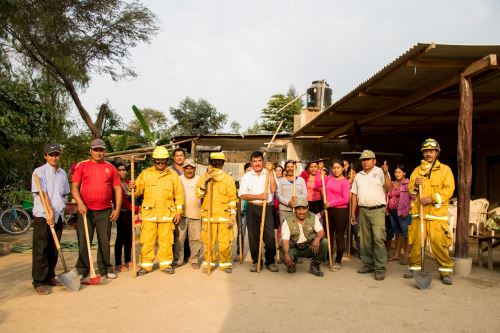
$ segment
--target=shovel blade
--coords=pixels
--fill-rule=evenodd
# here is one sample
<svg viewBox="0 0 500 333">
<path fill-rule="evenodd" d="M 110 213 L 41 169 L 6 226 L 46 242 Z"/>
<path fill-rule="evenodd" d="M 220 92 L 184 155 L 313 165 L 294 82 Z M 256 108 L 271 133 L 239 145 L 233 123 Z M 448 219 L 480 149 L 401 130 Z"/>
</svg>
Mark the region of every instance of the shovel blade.
<svg viewBox="0 0 500 333">
<path fill-rule="evenodd" d="M 79 275 L 76 269 L 74 267 L 71 271 L 60 274 L 58 276 L 63 285 L 67 290 L 75 292 L 79 290 L 80 288 L 80 280 Z"/>
<path fill-rule="evenodd" d="M 418 288 L 418 289 L 422 290 L 427 289 L 430 287 L 432 279 L 432 274 L 431 276 L 430 272 L 419 271 L 415 273 L 415 281 Z"/>
</svg>

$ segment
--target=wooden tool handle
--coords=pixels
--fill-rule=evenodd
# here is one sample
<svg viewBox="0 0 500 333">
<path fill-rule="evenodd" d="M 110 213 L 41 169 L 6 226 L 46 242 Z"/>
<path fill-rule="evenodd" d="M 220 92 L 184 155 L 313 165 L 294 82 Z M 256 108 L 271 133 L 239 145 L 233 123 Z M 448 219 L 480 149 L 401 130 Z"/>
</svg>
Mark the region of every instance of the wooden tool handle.
<svg viewBox="0 0 500 333">
<path fill-rule="evenodd" d="M 262 251 L 263 241 L 263 237 L 265 222 L 267 203 L 269 188 L 269 171 L 266 172 L 265 183 L 265 188 L 264 192 L 266 196 L 266 197 L 263 202 L 262 211 L 260 230 L 259 246 L 258 257 L 257 268 L 257 272 L 260 272 L 261 261 Z"/>
</svg>

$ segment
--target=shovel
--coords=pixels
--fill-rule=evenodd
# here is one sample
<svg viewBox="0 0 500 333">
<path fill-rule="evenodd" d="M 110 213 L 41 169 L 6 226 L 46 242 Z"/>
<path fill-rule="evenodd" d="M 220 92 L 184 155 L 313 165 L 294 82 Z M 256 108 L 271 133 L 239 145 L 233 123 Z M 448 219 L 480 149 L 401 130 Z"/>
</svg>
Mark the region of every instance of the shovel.
<svg viewBox="0 0 500 333">
<path fill-rule="evenodd" d="M 79 275 L 76 269 L 74 268 L 70 271 L 68 271 L 64 257 L 54 227 L 50 226 L 51 233 L 56 247 L 64 269 L 63 273 L 58 275 L 58 276 L 64 287 L 70 291 L 78 291 L 80 287 L 80 282 Z M 38 176 L 35 173 L 34 177 L 35 181 L 41 201 L 47 216 L 48 214 L 48 203 L 42 190 L 40 184 Z"/>
<path fill-rule="evenodd" d="M 427 289 L 430 287 L 432 279 L 430 272 L 424 272 L 424 262 L 425 258 L 424 247 L 425 242 L 424 241 L 424 232 L 423 209 L 423 205 L 421 204 L 422 194 L 422 185 L 419 185 L 419 198 L 420 210 L 419 214 L 420 218 L 420 228 L 421 262 L 421 270 L 416 272 L 415 276 L 415 280 L 417 287 L 421 290 Z"/>
</svg>

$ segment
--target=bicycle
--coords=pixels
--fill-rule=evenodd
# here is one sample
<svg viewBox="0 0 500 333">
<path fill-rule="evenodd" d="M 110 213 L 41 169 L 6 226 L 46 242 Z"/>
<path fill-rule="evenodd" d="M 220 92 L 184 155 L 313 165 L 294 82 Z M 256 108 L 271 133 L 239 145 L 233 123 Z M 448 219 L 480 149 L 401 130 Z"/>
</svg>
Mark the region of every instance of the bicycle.
<svg viewBox="0 0 500 333">
<path fill-rule="evenodd" d="M 14 235 L 19 235 L 25 233 L 30 228 L 32 221 L 30 214 L 25 210 L 17 206 L 11 204 L 9 200 L 5 196 L 4 199 L 7 208 L 1 211 L 0 212 L 0 225 L 3 230 L 9 234 Z"/>
</svg>

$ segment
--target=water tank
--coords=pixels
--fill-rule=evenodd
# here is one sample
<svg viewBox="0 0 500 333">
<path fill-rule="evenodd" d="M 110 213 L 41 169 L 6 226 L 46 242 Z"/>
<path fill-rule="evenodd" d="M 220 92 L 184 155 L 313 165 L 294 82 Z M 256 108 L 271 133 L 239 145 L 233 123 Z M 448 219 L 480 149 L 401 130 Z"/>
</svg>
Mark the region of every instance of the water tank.
<svg viewBox="0 0 500 333">
<path fill-rule="evenodd" d="M 307 103 L 306 105 L 308 110 L 315 111 L 321 111 L 321 97 L 323 93 L 323 84 L 324 84 L 323 107 L 323 109 L 331 105 L 331 100 L 332 90 L 329 86 L 327 82 L 323 80 L 316 80 L 318 81 L 313 81 L 311 86 L 307 90 Z"/>
</svg>

